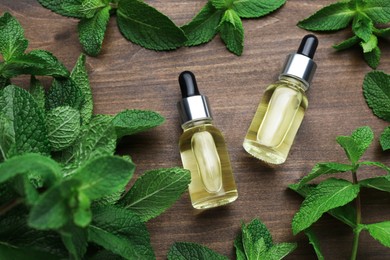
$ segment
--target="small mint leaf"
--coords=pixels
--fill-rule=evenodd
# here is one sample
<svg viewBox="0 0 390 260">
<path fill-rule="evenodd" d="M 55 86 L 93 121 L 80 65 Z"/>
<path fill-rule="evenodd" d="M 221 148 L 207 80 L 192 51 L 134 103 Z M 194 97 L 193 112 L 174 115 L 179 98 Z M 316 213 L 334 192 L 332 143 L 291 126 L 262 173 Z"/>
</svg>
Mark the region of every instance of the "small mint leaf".
<svg viewBox="0 0 390 260">
<path fill-rule="evenodd" d="M 11 15 L 6 11 L 3 16 L 0 17 L 0 53 L 3 57 L 4 61 L 8 61 L 15 57 L 16 57 L 24 53 L 28 46 L 28 42 L 24 35 L 24 31 L 19 22 Z"/>
<path fill-rule="evenodd" d="M 198 244 L 186 242 L 175 242 L 171 247 L 169 250 L 167 258 L 169 260 L 178 260 L 199 259 L 203 259 L 224 260 L 228 260 L 228 258 L 204 246 Z"/>
<path fill-rule="evenodd" d="M 314 233 L 312 229 L 313 228 L 309 228 L 304 231 L 304 232 L 307 237 L 308 237 L 309 241 L 310 244 L 312 245 L 315 252 L 318 260 L 324 260 L 324 257 L 321 251 L 319 242 L 317 237 Z"/>
<path fill-rule="evenodd" d="M 304 230 L 309 227 L 321 217 L 326 212 L 332 209 L 345 205 L 354 199 L 355 199 L 359 191 L 359 185 L 355 185 L 345 180 L 331 178 L 321 183 L 311 192 L 307 196 L 302 204 L 300 210 L 295 215 L 292 222 L 293 233 L 296 234 Z"/>
<path fill-rule="evenodd" d="M 218 27 L 218 29 L 221 38 L 226 45 L 227 49 L 232 52 L 239 56 L 242 54 L 244 45 L 244 31 L 241 19 L 234 11 L 229 9 L 229 10 L 225 11 L 224 15 Z"/>
<path fill-rule="evenodd" d="M 333 46 L 333 48 L 334 48 L 338 51 L 344 50 L 352 47 L 360 43 L 360 41 L 359 37 L 355 36 L 352 37 L 338 44 Z"/>
<path fill-rule="evenodd" d="M 390 122 L 390 88 L 387 86 L 390 86 L 390 75 L 385 73 L 381 71 L 372 71 L 367 73 L 364 79 L 363 86 L 363 93 L 366 101 L 368 105 L 376 116 Z"/>
<path fill-rule="evenodd" d="M 372 224 L 365 225 L 365 229 L 367 229 L 371 236 L 381 243 L 383 245 L 387 247 L 390 247 L 390 221 L 387 221 L 383 222 Z"/>
<path fill-rule="evenodd" d="M 83 228 L 78 227 L 74 225 L 68 224 L 60 231 L 62 241 L 72 258 L 77 260 L 82 259 L 87 250 L 88 243 L 87 239 L 88 237 L 87 230 Z"/>
<path fill-rule="evenodd" d="M 298 26 L 304 29 L 314 31 L 332 31 L 339 30 L 345 28 L 349 25 L 353 18 L 356 13 L 356 11 L 349 9 L 349 2 L 338 2 L 325 7 L 321 9 L 311 16 L 299 22 Z"/>
<path fill-rule="evenodd" d="M 364 162 L 360 162 L 359 165 L 363 165 L 372 166 L 378 167 L 384 170 L 389 174 L 390 174 L 390 167 L 387 166 L 382 163 L 379 162 L 365 161 Z"/>
<path fill-rule="evenodd" d="M 357 36 L 365 42 L 369 41 L 372 34 L 373 33 L 374 25 L 371 19 L 364 14 L 360 13 L 357 13 L 354 18 L 353 21 L 352 25 L 352 29 L 356 36 Z"/>
<path fill-rule="evenodd" d="M 227 0 L 210 0 L 211 4 L 217 9 L 220 9 L 224 11 L 229 8 L 229 2 L 228 4 Z"/>
<path fill-rule="evenodd" d="M 380 37 L 381 37 L 385 38 L 390 37 L 390 26 L 389 28 L 379 29 L 375 29 L 374 34 Z"/>
<path fill-rule="evenodd" d="M 233 1 L 232 6 L 231 8 L 236 12 L 239 17 L 246 18 L 256 18 L 264 16 L 278 9 L 283 6 L 286 2 L 286 0 L 275 0 L 271 1 L 267 0 L 244 0 L 240 1 Z"/>
<path fill-rule="evenodd" d="M 387 126 L 381 134 L 380 139 L 380 143 L 383 151 L 389 150 L 390 148 L 390 125 L 388 128 Z"/>
<path fill-rule="evenodd" d="M 366 179 L 359 181 L 359 185 L 362 187 L 372 188 L 378 190 L 386 192 L 390 192 L 390 175 L 386 175 L 388 176 L 383 176 L 371 178 Z"/>
<path fill-rule="evenodd" d="M 68 106 L 73 108 L 79 111 L 82 103 L 83 103 L 83 98 L 81 90 L 71 78 L 65 79 L 54 79 L 51 87 L 47 93 L 46 104 L 46 109 L 49 110 L 62 106 Z"/>
<path fill-rule="evenodd" d="M 381 52 L 378 46 L 376 46 L 372 51 L 363 53 L 364 57 L 364 58 L 366 62 L 372 69 L 376 69 L 379 65 L 380 60 Z"/>
<path fill-rule="evenodd" d="M 92 56 L 96 56 L 100 53 L 105 34 L 110 16 L 111 7 L 107 6 L 99 11 L 91 17 L 81 19 L 78 25 L 79 39 L 82 46 L 84 50 L 87 54 Z"/>
<path fill-rule="evenodd" d="M 264 259 L 271 260 L 279 260 L 283 258 L 292 252 L 297 248 L 297 244 L 295 243 L 278 243 L 280 244 L 276 244 L 267 251 L 265 255 Z"/>
<path fill-rule="evenodd" d="M 10 150 L 14 142 L 14 138 L 12 128 L 11 129 L 12 122 L 9 118 L 5 117 L 5 115 L 4 114 L 0 112 L 0 162 L 4 161 L 7 159 L 8 153 Z"/>
<path fill-rule="evenodd" d="M 338 163 L 330 162 L 326 162 L 324 163 L 317 163 L 313 168 L 309 174 L 302 179 L 299 183 L 300 187 L 301 186 L 314 179 L 322 175 L 329 174 L 333 174 L 337 173 L 350 171 L 354 169 L 352 165 Z"/>
<path fill-rule="evenodd" d="M 38 0 L 39 3 L 44 7 L 58 14 L 65 16 L 77 18 L 82 18 L 85 16 L 84 15 L 80 10 L 83 0 L 68 0 L 64 1 L 58 0 Z"/>
<path fill-rule="evenodd" d="M 247 239 L 246 242 L 244 236 L 243 239 L 243 243 L 245 249 L 245 244 L 250 245 L 248 244 L 252 244 L 261 239 L 263 239 L 264 243 L 265 246 L 267 250 L 273 246 L 273 242 L 272 237 L 269 231 L 263 222 L 262 222 L 258 219 L 254 219 L 248 224 L 243 224 L 242 230 L 243 234 L 245 233 L 249 234 L 250 238 L 249 242 Z"/>
<path fill-rule="evenodd" d="M 187 38 L 183 31 L 172 22 L 169 18 L 152 7 L 141 1 L 137 0 L 122 0 L 118 2 L 117 17 L 117 21 L 119 29 L 125 38 L 145 48 L 156 50 L 173 50 L 183 45 L 187 40 Z"/>
<path fill-rule="evenodd" d="M 364 53 L 367 53 L 373 51 L 378 45 L 378 38 L 373 34 L 372 33 L 368 41 L 362 41 L 360 44 L 362 48 Z"/>
<path fill-rule="evenodd" d="M 184 31 L 188 38 L 188 39 L 185 45 L 188 46 L 192 46 L 202 44 L 211 41 L 216 34 L 218 25 L 220 22 L 224 12 L 215 8 L 210 1 L 209 1 L 194 18 L 190 22 L 180 28 Z"/>
<path fill-rule="evenodd" d="M 386 0 L 370 0 L 368 1 L 363 1 L 363 5 L 361 9 L 366 15 L 370 17 L 371 20 L 375 23 L 382 23 L 384 24 L 390 22 L 390 2 Z"/>
<path fill-rule="evenodd" d="M 245 254 L 245 250 L 243 246 L 243 243 L 242 232 L 239 232 L 236 237 L 234 241 L 234 246 L 236 250 L 235 249 L 236 255 L 236 259 L 239 260 L 245 260 L 247 259 Z"/>
</svg>

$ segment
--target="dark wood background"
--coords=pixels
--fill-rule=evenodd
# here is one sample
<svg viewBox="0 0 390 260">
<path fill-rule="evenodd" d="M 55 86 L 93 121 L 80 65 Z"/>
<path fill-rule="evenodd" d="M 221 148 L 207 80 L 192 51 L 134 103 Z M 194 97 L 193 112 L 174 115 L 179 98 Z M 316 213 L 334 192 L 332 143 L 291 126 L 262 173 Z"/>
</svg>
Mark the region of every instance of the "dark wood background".
<svg viewBox="0 0 390 260">
<path fill-rule="evenodd" d="M 239 199 L 231 205 L 203 212 L 193 211 L 187 193 L 171 208 L 159 217 L 147 223 L 152 243 L 158 260 L 166 258 L 167 251 L 174 241 L 189 241 L 203 244 L 231 258 L 235 258 L 233 241 L 240 228 L 241 221 L 248 222 L 257 216 L 268 226 L 276 242 L 298 242 L 298 248 L 287 259 L 315 259 L 315 254 L 304 235 L 293 236 L 290 223 L 302 200 L 299 196 L 288 190 L 287 186 L 304 176 L 319 161 L 346 161 L 342 150 L 335 141 L 336 136 L 350 134 L 356 127 L 367 125 L 372 127 L 376 135 L 375 142 L 363 158 L 390 164 L 389 153 L 382 153 L 378 141 L 378 135 L 389 124 L 375 117 L 365 103 L 362 93 L 362 84 L 365 74 L 371 70 L 363 61 L 360 48 L 337 53 L 330 47 L 352 35 L 350 29 L 330 34 L 317 34 L 320 43 L 315 59 L 319 67 L 308 95 L 309 107 L 286 164 L 271 168 L 248 155 L 242 148 L 242 142 L 265 87 L 276 80 L 286 55 L 296 50 L 301 39 L 307 32 L 297 27 L 297 22 L 334 1 L 330 0 L 305 1 L 299 0 L 290 0 L 279 10 L 264 18 L 244 20 L 245 36 L 245 48 L 242 56 L 238 57 L 227 51 L 218 36 L 208 44 L 169 52 L 157 52 L 145 49 L 125 40 L 118 31 L 115 19 L 110 20 L 101 54 L 96 58 L 88 57 L 87 61 L 95 104 L 95 113 L 113 114 L 127 108 L 148 109 L 161 113 L 167 120 L 163 125 L 150 131 L 122 140 L 117 151 L 123 154 L 130 154 L 137 165 L 136 177 L 147 170 L 163 167 L 181 166 L 178 148 L 178 141 L 181 131 L 176 103 L 180 98 L 177 77 L 182 70 L 191 70 L 196 74 L 200 90 L 209 97 L 217 126 L 221 129 L 225 136 L 239 192 Z M 77 34 L 77 20 L 60 16 L 42 7 L 34 0 L 0 0 L 0 12 L 8 11 L 20 21 L 30 42 L 29 49 L 43 49 L 53 52 L 70 70 L 82 51 Z M 315 226 L 315 230 L 319 231 L 321 244 L 326 259 L 346 259 L 350 257 L 352 242 L 352 232 L 348 227 L 326 215 Z M 147 2 L 169 16 L 179 25 L 187 23 L 205 4 L 206 0 L 157 0 Z M 364 224 L 390 219 L 390 196 L 384 193 L 362 191 Z M 390 259 L 390 251 L 363 232 L 360 239 L 359 259 Z M 382 59 L 378 69 L 390 73 L 390 42 L 381 41 Z M 366 177 L 381 173 L 367 168 L 358 174 Z M 14 82 L 26 86 L 29 78 L 21 77 Z"/>
</svg>

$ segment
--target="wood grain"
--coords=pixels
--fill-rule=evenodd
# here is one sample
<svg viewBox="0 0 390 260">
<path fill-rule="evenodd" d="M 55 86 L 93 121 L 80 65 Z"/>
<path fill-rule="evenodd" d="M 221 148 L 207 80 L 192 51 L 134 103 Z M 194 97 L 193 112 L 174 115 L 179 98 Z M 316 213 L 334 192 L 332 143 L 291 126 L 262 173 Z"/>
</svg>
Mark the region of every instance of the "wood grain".
<svg viewBox="0 0 390 260">
<path fill-rule="evenodd" d="M 328 0 L 307 1 L 289 0 L 283 8 L 262 19 L 244 20 L 245 36 L 245 48 L 242 56 L 238 57 L 228 52 L 218 36 L 211 42 L 201 46 L 166 52 L 157 52 L 144 49 L 125 40 L 118 31 L 115 19 L 110 20 L 101 55 L 96 58 L 88 57 L 87 62 L 93 91 L 96 113 L 113 114 L 127 108 L 148 109 L 157 111 L 167 118 L 165 124 L 153 130 L 124 139 L 119 145 L 118 153 L 131 155 L 137 165 L 137 176 L 149 169 L 181 165 L 177 143 L 181 132 L 176 104 L 180 97 L 177 78 L 182 70 L 191 70 L 196 74 L 200 89 L 210 100 L 216 124 L 225 135 L 239 191 L 239 199 L 231 205 L 203 212 L 193 211 L 187 193 L 169 210 L 147 224 L 151 235 L 151 241 L 158 259 L 165 259 L 168 250 L 174 241 L 189 241 L 203 244 L 233 259 L 235 255 L 232 242 L 240 228 L 240 223 L 258 217 L 268 226 L 276 242 L 298 242 L 298 249 L 286 259 L 315 259 L 315 255 L 304 234 L 293 237 L 290 222 L 303 199 L 287 189 L 287 185 L 295 182 L 306 174 L 318 161 L 334 161 L 345 162 L 343 152 L 335 142 L 336 136 L 348 134 L 358 126 L 370 125 L 377 136 L 389 124 L 373 116 L 362 97 L 362 84 L 365 74 L 371 70 L 364 62 L 359 48 L 337 53 L 330 47 L 352 35 L 350 29 L 328 34 L 317 34 L 320 43 L 315 59 L 318 65 L 318 70 L 309 93 L 309 107 L 286 164 L 271 168 L 246 154 L 242 147 L 243 139 L 265 87 L 276 80 L 286 55 L 296 50 L 301 39 L 307 32 L 297 27 L 296 23 L 322 7 L 335 1 Z M 0 12 L 8 11 L 20 21 L 30 42 L 29 49 L 41 48 L 52 52 L 70 69 L 82 51 L 77 34 L 77 20 L 60 16 L 42 7 L 35 0 L 0 0 Z M 315 230 L 320 232 L 320 240 L 326 259 L 349 259 L 352 243 L 352 231 L 338 221 L 326 215 L 315 226 Z M 148 2 L 173 19 L 177 24 L 182 25 L 189 21 L 207 1 L 205 0 L 161 0 Z M 362 196 L 364 210 L 363 221 L 369 223 L 390 219 L 390 196 L 377 192 L 364 192 Z M 390 251 L 365 233 L 360 237 L 359 259 L 390 259 Z M 364 157 L 368 160 L 377 160 L 390 164 L 389 153 L 382 153 L 376 136 L 375 142 Z M 381 41 L 382 59 L 379 69 L 390 74 L 390 47 L 388 41 Z M 27 86 L 28 79 L 20 76 L 14 83 Z M 376 173 L 368 170 L 362 175 L 371 176 Z"/>
</svg>

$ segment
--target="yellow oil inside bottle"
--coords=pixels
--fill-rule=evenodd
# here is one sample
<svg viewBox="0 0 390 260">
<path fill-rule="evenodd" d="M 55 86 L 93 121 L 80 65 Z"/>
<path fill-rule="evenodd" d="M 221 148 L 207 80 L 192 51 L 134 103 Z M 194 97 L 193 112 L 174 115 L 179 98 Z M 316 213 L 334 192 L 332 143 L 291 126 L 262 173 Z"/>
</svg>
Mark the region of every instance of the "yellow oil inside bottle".
<svg viewBox="0 0 390 260">
<path fill-rule="evenodd" d="M 246 151 L 255 157 L 271 164 L 280 164 L 285 162 L 291 147 L 304 116 L 305 111 L 308 105 L 308 101 L 301 82 L 294 79 L 286 77 L 275 83 L 269 86 L 266 90 L 250 126 L 244 141 L 243 146 Z"/>
<path fill-rule="evenodd" d="M 191 171 L 191 182 L 189 186 L 189 192 L 193 207 L 199 209 L 203 209 L 215 207 L 230 203 L 237 199 L 238 195 L 225 142 L 221 132 L 209 122 L 199 122 L 184 128 L 184 131 L 180 138 L 179 146 L 183 167 Z"/>
</svg>

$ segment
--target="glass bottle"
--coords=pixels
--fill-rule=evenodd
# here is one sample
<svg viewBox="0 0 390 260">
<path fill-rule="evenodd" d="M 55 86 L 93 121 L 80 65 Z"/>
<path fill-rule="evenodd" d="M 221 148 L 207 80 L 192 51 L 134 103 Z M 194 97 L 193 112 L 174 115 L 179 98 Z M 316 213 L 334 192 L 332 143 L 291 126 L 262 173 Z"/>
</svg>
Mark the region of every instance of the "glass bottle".
<svg viewBox="0 0 390 260">
<path fill-rule="evenodd" d="M 305 112 L 308 106 L 308 102 L 306 94 L 316 69 L 316 64 L 313 59 L 318 43 L 318 39 L 313 35 L 306 35 L 302 40 L 297 52 L 287 56 L 286 62 L 277 82 L 267 87 L 243 142 L 244 149 L 251 155 L 268 163 L 275 164 L 280 164 L 285 162 L 297 132 L 303 119 Z"/>
<path fill-rule="evenodd" d="M 236 186 L 232 171 L 228 153 L 224 138 L 220 131 L 214 126 L 207 97 L 200 94 L 197 85 L 193 72 L 185 71 L 179 75 L 179 81 L 182 94 L 182 99 L 178 104 L 178 108 L 181 116 L 183 133 L 179 140 L 179 146 L 183 167 L 191 171 L 191 182 L 189 186 L 189 192 L 193 207 L 197 209 L 203 209 L 215 207 L 230 203 L 237 199 L 238 195 Z"/>
</svg>

